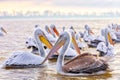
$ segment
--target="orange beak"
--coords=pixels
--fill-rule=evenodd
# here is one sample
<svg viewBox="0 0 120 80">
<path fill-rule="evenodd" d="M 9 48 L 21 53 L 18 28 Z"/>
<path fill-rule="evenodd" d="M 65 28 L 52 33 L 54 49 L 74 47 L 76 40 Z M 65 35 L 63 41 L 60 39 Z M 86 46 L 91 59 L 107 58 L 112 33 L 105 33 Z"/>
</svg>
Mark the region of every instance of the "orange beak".
<svg viewBox="0 0 120 80">
<path fill-rule="evenodd" d="M 58 31 L 54 26 L 53 31 L 57 34 L 55 35 L 59 36 L 59 32 Z"/>
<path fill-rule="evenodd" d="M 114 43 L 111 37 L 109 31 L 107 37 L 108 37 L 108 41 L 109 41 L 111 45 L 114 45 Z"/>
<path fill-rule="evenodd" d="M 48 27 L 48 31 L 51 35 L 52 34 L 49 28 Z"/>
</svg>

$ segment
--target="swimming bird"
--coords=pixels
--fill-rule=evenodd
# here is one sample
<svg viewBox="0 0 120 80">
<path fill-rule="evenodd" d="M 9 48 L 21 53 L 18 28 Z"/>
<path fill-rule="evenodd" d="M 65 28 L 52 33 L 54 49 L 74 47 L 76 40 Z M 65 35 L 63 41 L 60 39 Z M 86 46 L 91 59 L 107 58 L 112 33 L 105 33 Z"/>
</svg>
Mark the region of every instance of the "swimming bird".
<svg viewBox="0 0 120 80">
<path fill-rule="evenodd" d="M 25 44 L 27 48 L 28 49 L 32 49 L 31 53 L 39 55 L 39 53 L 36 41 L 33 37 L 28 37 L 26 40 Z M 42 46 L 44 46 L 44 49 L 48 49 L 47 48 L 43 43 Z"/>
<path fill-rule="evenodd" d="M 108 68 L 108 64 L 103 60 L 95 55 L 89 53 L 85 53 L 81 54 L 76 43 L 75 40 L 72 40 L 72 42 L 73 42 L 75 46 L 75 50 L 79 53 L 80 53 L 80 55 L 79 55 L 73 59 L 72 59 L 69 61 L 65 63 L 64 62 L 64 56 L 70 44 L 71 38 L 70 33 L 66 31 L 62 33 L 61 33 L 57 41 L 50 51 L 48 56 L 47 56 L 43 62 L 44 63 L 50 55 L 57 51 L 61 46 L 62 48 L 62 49 L 59 55 L 57 62 L 57 72 L 62 75 L 73 76 L 78 76 L 93 75 L 100 74 L 100 72 L 102 72 L 101 74 L 103 74 Z"/>
<path fill-rule="evenodd" d="M 89 46 L 83 41 L 82 37 L 81 32 L 77 33 L 76 31 L 75 38 L 76 40 L 79 48 L 83 50 L 84 50 Z"/>
<path fill-rule="evenodd" d="M 32 51 L 31 52 L 35 54 L 39 54 L 38 47 L 37 49 L 36 42 L 33 38 L 29 37 L 26 41 L 26 45 L 28 49 L 32 48 Z M 65 55 L 65 59 L 69 59 L 73 58 L 79 54 L 74 50 L 75 49 L 69 48 L 68 49 Z M 61 51 L 61 49 L 58 51 L 59 52 L 54 54 L 50 57 L 48 58 L 50 59 L 57 59 L 60 51 Z M 48 47 L 44 46 L 45 52 L 47 52 L 48 53 L 52 47 L 46 48 Z M 51 46 L 53 46 L 52 43 Z M 51 43 L 51 42 L 50 41 L 50 43 Z"/>
<path fill-rule="evenodd" d="M 36 67 L 45 66 L 42 64 L 41 66 L 41 64 L 44 59 L 46 55 L 42 45 L 43 42 L 47 47 L 51 47 L 51 45 L 49 41 L 47 40 L 45 35 L 41 29 L 37 28 L 34 33 L 34 38 L 35 36 L 36 43 L 38 47 L 39 53 L 39 55 L 36 55 L 32 53 L 28 52 L 20 51 L 22 52 L 15 52 L 7 59 L 3 65 L 4 68 L 23 68 Z"/>
<path fill-rule="evenodd" d="M 0 27 L 0 36 L 3 36 L 5 32 L 6 33 L 7 33 L 5 29 L 2 27 Z"/>
<path fill-rule="evenodd" d="M 95 47 L 95 49 L 100 42 L 105 42 L 105 38 L 104 35 L 105 31 L 104 33 L 105 29 L 101 29 L 101 35 L 95 37 L 95 39 L 90 41 L 88 44 L 89 47 Z"/>
<path fill-rule="evenodd" d="M 88 25 L 85 25 L 85 30 L 83 34 L 84 34 L 83 39 L 85 42 L 89 42 L 95 40 L 95 38 L 96 38 L 94 34 Z"/>
<path fill-rule="evenodd" d="M 103 41 L 98 44 L 96 49 L 98 49 L 96 50 L 100 52 L 99 56 L 102 57 L 106 58 L 106 59 L 108 62 L 110 58 L 111 60 L 116 54 L 116 53 L 114 49 L 114 43 L 111 37 L 110 32 L 107 28 L 106 28 L 103 33 L 104 33 L 105 41 Z M 105 33 L 106 35 L 106 31 L 108 31 L 108 35 L 106 37 Z M 108 58 L 108 56 L 109 56 L 109 57 Z"/>
<path fill-rule="evenodd" d="M 120 34 L 118 26 L 115 27 L 117 28 L 113 29 L 110 27 L 108 27 L 108 29 L 112 38 L 113 41 L 117 43 L 118 42 L 120 42 L 120 37 L 119 39 L 120 35 Z"/>
<path fill-rule="evenodd" d="M 56 38 L 54 32 L 55 31 L 52 31 L 46 24 L 45 29 L 45 31 L 44 32 L 47 38 L 50 42 L 54 44 L 56 40 Z"/>
</svg>

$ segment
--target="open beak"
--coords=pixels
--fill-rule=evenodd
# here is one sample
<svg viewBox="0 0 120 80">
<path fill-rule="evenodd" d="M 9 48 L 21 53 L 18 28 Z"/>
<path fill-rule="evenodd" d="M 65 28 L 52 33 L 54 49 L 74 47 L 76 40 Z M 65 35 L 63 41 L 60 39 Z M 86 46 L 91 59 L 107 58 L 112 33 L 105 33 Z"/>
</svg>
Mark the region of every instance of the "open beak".
<svg viewBox="0 0 120 80">
<path fill-rule="evenodd" d="M 2 31 L 7 34 L 7 31 L 3 28 L 1 28 Z"/>
<path fill-rule="evenodd" d="M 55 35 L 59 36 L 59 32 L 58 31 L 54 26 L 53 31 L 57 34 Z"/>
<path fill-rule="evenodd" d="M 49 52 L 47 56 L 41 64 L 43 64 L 50 56 L 56 52 L 57 52 L 57 50 L 61 48 L 64 44 L 65 43 L 65 39 L 64 39 L 61 37 L 59 37 L 59 38 L 55 44 L 52 48 L 50 52 Z"/>
<path fill-rule="evenodd" d="M 80 50 L 76 41 L 74 37 L 72 35 L 72 42 L 74 46 L 76 51 L 77 51 L 78 54 L 80 54 Z"/>
<path fill-rule="evenodd" d="M 44 43 L 50 50 L 52 47 L 52 45 L 45 36 L 41 35 L 40 34 L 39 38 L 43 44 Z"/>
<path fill-rule="evenodd" d="M 110 41 L 110 44 L 114 45 L 114 43 L 111 37 L 109 31 L 107 36 L 108 38 L 109 43 Z"/>
</svg>

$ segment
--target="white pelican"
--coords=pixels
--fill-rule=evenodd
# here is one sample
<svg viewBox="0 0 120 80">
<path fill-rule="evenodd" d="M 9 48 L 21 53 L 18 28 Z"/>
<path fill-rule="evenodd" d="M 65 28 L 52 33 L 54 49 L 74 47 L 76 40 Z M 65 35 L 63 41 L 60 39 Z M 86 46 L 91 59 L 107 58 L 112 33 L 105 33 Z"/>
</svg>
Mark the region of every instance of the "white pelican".
<svg viewBox="0 0 120 80">
<path fill-rule="evenodd" d="M 114 28 L 114 32 L 117 37 L 117 39 L 120 39 L 120 25 L 113 26 Z"/>
<path fill-rule="evenodd" d="M 97 36 L 94 40 L 91 40 L 88 44 L 89 47 L 97 47 L 97 45 L 101 42 L 105 42 L 105 36 L 104 38 L 105 30 L 106 29 L 101 29 L 101 35 Z"/>
<path fill-rule="evenodd" d="M 86 43 L 82 40 L 82 33 L 80 32 L 75 34 L 77 35 L 75 37 L 79 48 L 83 50 L 88 47 Z"/>
<path fill-rule="evenodd" d="M 113 41 L 118 42 L 120 42 L 120 30 L 118 26 L 118 25 L 115 26 L 115 30 L 113 25 L 113 28 L 109 27 L 108 26 L 108 30 L 110 31 L 111 38 L 112 36 Z"/>
<path fill-rule="evenodd" d="M 36 41 L 33 37 L 28 37 L 26 40 L 25 44 L 27 48 L 28 49 L 32 49 L 31 53 L 36 54 L 40 55 L 39 54 L 39 53 Z M 44 46 L 45 48 L 46 50 L 46 46 Z"/>
<path fill-rule="evenodd" d="M 84 35 L 80 32 L 76 32 L 73 26 L 71 26 L 69 30 L 71 32 L 75 32 L 73 33 L 77 42 L 79 48 L 83 50 L 88 47 L 86 43 L 81 40 L 83 39 L 81 39 L 83 36 Z M 74 49 L 73 43 L 72 45 L 71 43 L 70 47 Z"/>
<path fill-rule="evenodd" d="M 7 33 L 5 29 L 2 27 L 0 27 L 0 36 L 3 36 L 5 32 L 6 33 Z"/>
<path fill-rule="evenodd" d="M 46 36 L 51 43 L 55 43 L 56 39 L 55 36 L 54 31 L 52 31 L 46 24 L 45 29 L 47 31 L 44 31 Z"/>
<path fill-rule="evenodd" d="M 95 38 L 94 34 L 88 25 L 85 25 L 85 29 L 83 38 L 85 42 L 89 42 L 95 40 L 96 36 Z"/>
<path fill-rule="evenodd" d="M 79 55 L 73 59 L 64 64 L 64 55 L 70 44 L 71 38 L 70 34 L 67 32 L 63 32 L 59 37 L 57 41 L 49 53 L 49 54 L 43 62 L 44 63 L 50 55 L 57 51 L 61 46 L 62 48 L 62 49 L 59 55 L 57 62 L 57 72 L 62 75 L 73 76 L 79 76 L 92 75 L 101 74 L 105 73 L 108 68 L 108 64 L 105 61 L 98 57 L 92 54 L 88 53 L 84 53 Z M 75 48 L 78 53 L 79 51 L 77 44 L 75 44 L 75 40 L 73 40 L 75 46 L 76 46 Z"/>
<path fill-rule="evenodd" d="M 32 38 L 28 38 L 26 42 L 26 45 L 28 49 L 32 48 L 32 53 L 37 54 L 39 54 L 38 48 L 37 48 L 35 40 Z M 67 49 L 69 50 L 67 50 L 65 55 L 65 59 L 70 59 L 78 55 L 78 54 L 74 49 L 70 48 Z M 60 51 L 62 50 L 60 49 L 57 53 L 53 54 L 49 59 L 57 59 L 58 56 Z M 48 53 L 52 47 L 52 43 L 51 46 L 51 47 L 46 48 L 46 46 L 44 46 L 45 51 Z M 72 30 L 71 33 L 72 35 Z M 73 35 L 74 35 L 74 34 L 73 33 Z M 51 42 L 50 41 L 50 43 L 51 43 Z"/>
<path fill-rule="evenodd" d="M 44 59 L 46 55 L 44 50 L 42 46 L 42 42 L 43 43 L 48 47 L 51 47 L 51 45 L 49 41 L 47 40 L 45 34 L 40 30 L 42 29 L 37 28 L 34 33 L 34 36 L 38 47 L 39 53 L 41 55 L 36 55 L 32 53 L 26 52 L 14 52 L 11 57 L 8 58 L 5 62 L 3 66 L 5 68 L 20 68 L 35 67 L 39 67 L 44 65 L 41 65 L 41 64 Z"/>
<path fill-rule="evenodd" d="M 105 41 L 99 43 L 97 47 L 97 51 L 101 52 L 100 53 L 100 55 L 99 56 L 103 57 L 104 55 L 104 59 L 105 57 L 107 61 L 113 57 L 114 57 L 116 53 L 113 46 L 114 44 L 109 31 L 108 30 L 108 35 L 106 35 L 108 36 L 104 35 L 105 39 Z M 105 31 L 104 33 L 106 33 Z M 105 30 L 106 32 L 106 29 Z M 109 57 L 108 58 L 108 56 L 109 56 Z"/>
</svg>

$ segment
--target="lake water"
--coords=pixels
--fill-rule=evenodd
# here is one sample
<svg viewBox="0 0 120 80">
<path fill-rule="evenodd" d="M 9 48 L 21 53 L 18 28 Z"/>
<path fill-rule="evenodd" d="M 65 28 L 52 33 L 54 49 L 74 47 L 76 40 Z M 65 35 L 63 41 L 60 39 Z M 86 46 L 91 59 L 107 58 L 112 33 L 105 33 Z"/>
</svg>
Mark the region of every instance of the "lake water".
<svg viewBox="0 0 120 80">
<path fill-rule="evenodd" d="M 32 50 L 28 50 L 25 45 L 25 41 L 27 37 L 32 36 L 33 36 L 34 25 L 39 24 L 43 29 L 45 25 L 48 25 L 55 24 L 57 28 L 61 31 L 63 26 L 65 26 L 66 28 L 70 28 L 68 27 L 72 26 L 78 31 L 83 31 L 84 25 L 87 24 L 91 27 L 96 34 L 97 35 L 101 34 L 100 33 L 100 29 L 104 28 L 105 27 L 109 24 L 114 23 L 120 24 L 120 19 L 102 19 L 96 20 L 98 19 L 92 20 L 31 20 L 21 20 L 11 19 L 11 20 L 6 19 L 2 20 L 4 19 L 0 20 L 0 25 L 4 27 L 8 33 L 5 36 L 1 37 L 0 38 L 0 63 L 1 67 L 2 65 L 7 58 L 15 51 L 28 51 L 30 52 Z M 120 49 L 120 44 L 115 44 L 114 46 L 117 53 L 118 54 L 114 57 L 112 62 L 109 62 L 110 68 L 111 70 L 112 71 L 105 74 L 96 76 L 78 77 L 74 77 L 62 76 L 58 74 L 57 75 L 56 68 L 56 62 L 49 61 L 49 63 L 47 67 L 41 68 L 35 68 L 17 69 L 11 69 L 5 70 L 7 69 L 0 68 L 0 80 L 119 80 L 120 78 Z M 96 53 L 96 49 L 92 48 L 86 50 L 87 52 Z"/>
</svg>

